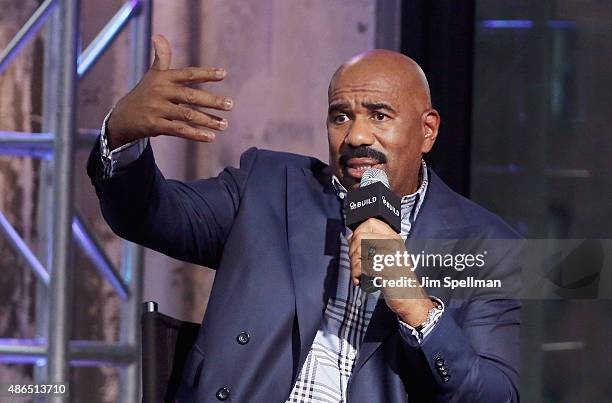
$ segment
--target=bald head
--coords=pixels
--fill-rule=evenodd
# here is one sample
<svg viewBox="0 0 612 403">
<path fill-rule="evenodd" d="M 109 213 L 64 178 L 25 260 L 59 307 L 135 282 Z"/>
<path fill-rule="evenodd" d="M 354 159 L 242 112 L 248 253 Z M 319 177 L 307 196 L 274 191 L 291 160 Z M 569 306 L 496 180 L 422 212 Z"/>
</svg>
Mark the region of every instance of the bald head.
<svg viewBox="0 0 612 403">
<path fill-rule="evenodd" d="M 432 108 L 428 83 L 422 69 L 410 57 L 388 50 L 373 50 L 355 56 L 342 65 L 332 77 L 328 92 L 328 110 L 327 125 L 330 155 L 330 164 L 334 173 L 347 189 L 358 187 L 362 175 L 369 166 L 384 170 L 387 174 L 393 191 L 400 195 L 405 195 L 415 191 L 418 184 L 422 154 L 429 152 L 435 141 L 440 120 L 438 112 Z"/>
<path fill-rule="evenodd" d="M 405 95 L 409 96 L 419 109 L 431 108 L 431 99 L 429 87 L 426 76 L 420 66 L 411 58 L 398 52 L 384 49 L 374 49 L 354 56 L 338 68 L 332 77 L 328 91 L 329 99 L 339 84 L 349 82 L 357 84 L 361 81 L 369 81 L 378 77 L 383 78 L 398 89 Z"/>
</svg>

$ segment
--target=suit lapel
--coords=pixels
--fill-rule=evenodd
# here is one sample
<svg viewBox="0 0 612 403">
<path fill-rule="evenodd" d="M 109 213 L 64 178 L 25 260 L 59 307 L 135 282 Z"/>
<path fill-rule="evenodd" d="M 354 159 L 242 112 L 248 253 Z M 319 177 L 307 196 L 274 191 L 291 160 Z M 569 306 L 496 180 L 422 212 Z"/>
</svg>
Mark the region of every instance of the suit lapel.
<svg viewBox="0 0 612 403">
<path fill-rule="evenodd" d="M 341 204 L 331 185 L 331 176 L 323 173 L 317 178 L 310 170 L 287 167 L 287 227 L 289 251 L 295 294 L 295 305 L 301 346 L 298 372 L 302 365 L 311 346 L 322 318 L 329 294 L 334 291 L 337 278 L 337 259 L 339 248 L 339 234 L 342 229 Z"/>
</svg>

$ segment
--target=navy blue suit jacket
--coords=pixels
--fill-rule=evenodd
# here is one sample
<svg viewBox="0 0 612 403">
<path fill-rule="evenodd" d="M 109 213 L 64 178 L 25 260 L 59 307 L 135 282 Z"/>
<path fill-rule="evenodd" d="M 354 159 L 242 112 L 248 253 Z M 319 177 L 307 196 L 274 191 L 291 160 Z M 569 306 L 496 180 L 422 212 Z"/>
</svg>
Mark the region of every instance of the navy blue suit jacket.
<svg viewBox="0 0 612 403">
<path fill-rule="evenodd" d="M 342 227 L 341 206 L 331 183 L 331 174 L 327 165 L 313 158 L 252 148 L 242 155 L 239 168 L 227 168 L 216 177 L 187 183 L 165 179 L 155 164 L 150 144 L 141 156 L 124 171 L 109 179 L 103 179 L 98 146 L 91 152 L 88 171 L 100 200 L 103 215 L 114 232 L 122 237 L 173 257 L 216 269 L 216 277 L 199 336 L 188 358 L 181 393 L 185 401 L 214 402 L 220 387 L 228 387 L 232 402 L 284 402 L 309 351 L 335 280 L 337 271 L 338 235 Z M 446 309 L 440 321 L 422 345 L 411 344 L 400 336 L 397 319 L 383 301 L 379 301 L 364 339 L 348 389 L 349 403 L 399 402 L 518 402 L 519 302 L 512 300 L 446 300 Z M 515 238 L 516 234 L 492 214 L 450 190 L 432 171 L 429 189 L 410 237 L 448 239 L 459 238 Z M 436 367 L 437 359 L 442 359 L 451 376 L 445 383 Z M 497 263 L 496 270 L 510 272 L 516 269 L 504 260 Z M 243 345 L 237 342 L 237 335 L 243 331 L 249 332 L 250 341 Z"/>
</svg>

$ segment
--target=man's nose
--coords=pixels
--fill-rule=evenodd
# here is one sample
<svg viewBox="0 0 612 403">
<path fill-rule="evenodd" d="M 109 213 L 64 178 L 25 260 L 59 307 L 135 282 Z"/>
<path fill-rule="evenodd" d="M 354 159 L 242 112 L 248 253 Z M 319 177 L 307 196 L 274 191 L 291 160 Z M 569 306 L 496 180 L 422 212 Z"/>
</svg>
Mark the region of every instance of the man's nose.
<svg viewBox="0 0 612 403">
<path fill-rule="evenodd" d="M 365 146 L 369 146 L 373 144 L 375 140 L 373 133 L 372 134 L 371 129 L 367 123 L 360 119 L 356 119 L 352 124 L 345 138 L 345 143 L 353 147 Z"/>
</svg>

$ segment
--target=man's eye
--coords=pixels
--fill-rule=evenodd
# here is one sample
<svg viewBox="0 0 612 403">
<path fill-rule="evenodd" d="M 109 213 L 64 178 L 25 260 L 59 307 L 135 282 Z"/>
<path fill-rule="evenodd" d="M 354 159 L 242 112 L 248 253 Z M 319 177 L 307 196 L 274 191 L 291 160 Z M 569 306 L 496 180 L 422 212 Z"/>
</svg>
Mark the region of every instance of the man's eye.
<svg viewBox="0 0 612 403">
<path fill-rule="evenodd" d="M 339 124 L 346 122 L 348 119 L 347 115 L 343 114 L 338 114 L 340 115 L 336 115 L 333 119 L 334 123 Z"/>
<path fill-rule="evenodd" d="M 378 121 L 383 121 L 387 119 L 388 117 L 387 115 L 381 112 L 376 112 L 374 115 L 374 119 Z"/>
</svg>

